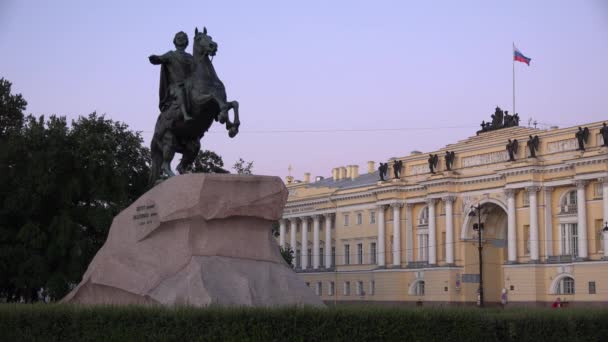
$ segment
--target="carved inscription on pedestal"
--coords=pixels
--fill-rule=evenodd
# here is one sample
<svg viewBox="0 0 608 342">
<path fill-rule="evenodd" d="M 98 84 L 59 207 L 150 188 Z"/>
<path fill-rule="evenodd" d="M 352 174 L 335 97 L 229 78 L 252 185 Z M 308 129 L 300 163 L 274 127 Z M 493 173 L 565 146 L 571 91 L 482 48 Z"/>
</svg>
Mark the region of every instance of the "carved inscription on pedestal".
<svg viewBox="0 0 608 342">
<path fill-rule="evenodd" d="M 151 203 L 152 204 L 141 205 L 136 207 L 136 211 L 133 216 L 133 220 L 135 221 L 138 226 L 142 226 L 152 224 L 154 223 L 154 220 L 158 215 L 155 204 Z"/>
<path fill-rule="evenodd" d="M 134 225 L 136 229 L 136 233 L 138 241 L 143 239 L 156 229 L 160 225 L 160 221 L 158 213 L 158 209 L 154 201 L 147 201 L 147 202 L 140 204 L 136 206 L 132 216 L 133 225 Z"/>
</svg>

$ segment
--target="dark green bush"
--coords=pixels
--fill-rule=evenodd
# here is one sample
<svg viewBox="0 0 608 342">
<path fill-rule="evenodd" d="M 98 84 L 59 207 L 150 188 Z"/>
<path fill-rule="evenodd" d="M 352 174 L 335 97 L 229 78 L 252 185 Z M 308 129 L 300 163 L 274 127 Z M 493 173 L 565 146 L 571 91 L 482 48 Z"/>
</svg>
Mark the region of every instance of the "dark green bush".
<svg viewBox="0 0 608 342">
<path fill-rule="evenodd" d="M 272 309 L 256 308 L 221 308 L 213 307 L 204 309 L 188 307 L 173 308 L 129 306 L 95 306 L 2 304 L 0 308 L 0 341 L 237 341 L 393 341 L 562 341 L 600 341 L 608 339 L 608 310 L 592 309 L 518 309 L 510 310 L 463 308 L 390 308 L 367 306 L 358 306 L 321 309 L 288 307 Z"/>
</svg>

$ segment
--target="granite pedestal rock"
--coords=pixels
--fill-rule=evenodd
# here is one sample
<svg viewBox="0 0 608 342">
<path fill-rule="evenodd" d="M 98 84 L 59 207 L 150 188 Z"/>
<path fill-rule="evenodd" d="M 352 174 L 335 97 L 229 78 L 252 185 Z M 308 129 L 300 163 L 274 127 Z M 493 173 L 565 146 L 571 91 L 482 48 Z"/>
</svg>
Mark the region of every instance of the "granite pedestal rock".
<svg viewBox="0 0 608 342">
<path fill-rule="evenodd" d="M 280 218 L 287 198 L 288 191 L 279 177 L 217 174 L 188 174 L 170 178 L 149 191 L 114 218 L 107 240 L 89 266 L 80 284 L 64 298 L 64 302 L 91 304 L 131 304 L 256 306 L 301 305 L 323 306 L 322 302 L 283 259 L 271 231 L 272 222 Z"/>
</svg>

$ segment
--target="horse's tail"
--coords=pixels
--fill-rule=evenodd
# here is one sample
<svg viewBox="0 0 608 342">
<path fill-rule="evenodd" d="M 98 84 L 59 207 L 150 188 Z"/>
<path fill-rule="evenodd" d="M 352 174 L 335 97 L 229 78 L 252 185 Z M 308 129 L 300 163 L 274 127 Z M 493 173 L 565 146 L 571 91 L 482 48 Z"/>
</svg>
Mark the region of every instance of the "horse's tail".
<svg viewBox="0 0 608 342">
<path fill-rule="evenodd" d="M 149 182 L 149 186 L 150 188 L 154 187 L 155 183 L 160 177 L 161 163 L 162 165 L 163 159 L 162 152 L 157 141 L 156 136 L 153 136 L 151 144 L 151 164 Z"/>
</svg>

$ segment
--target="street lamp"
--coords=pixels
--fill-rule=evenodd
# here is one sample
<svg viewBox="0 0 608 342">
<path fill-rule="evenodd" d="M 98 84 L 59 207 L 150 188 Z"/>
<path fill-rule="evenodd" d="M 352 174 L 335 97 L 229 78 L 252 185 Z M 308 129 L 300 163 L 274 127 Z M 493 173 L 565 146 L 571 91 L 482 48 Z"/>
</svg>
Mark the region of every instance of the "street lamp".
<svg viewBox="0 0 608 342">
<path fill-rule="evenodd" d="M 479 306 L 484 307 L 483 279 L 483 273 L 482 269 L 483 265 L 482 250 L 483 248 L 481 236 L 484 225 L 481 221 L 481 204 L 476 206 L 471 206 L 471 210 L 469 214 L 470 217 L 478 216 L 478 223 L 473 223 L 473 230 L 478 231 L 478 240 L 479 262 Z"/>
</svg>

